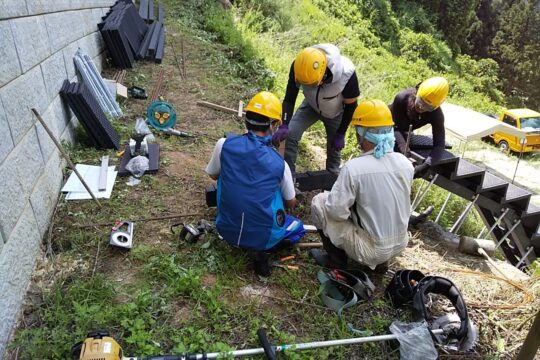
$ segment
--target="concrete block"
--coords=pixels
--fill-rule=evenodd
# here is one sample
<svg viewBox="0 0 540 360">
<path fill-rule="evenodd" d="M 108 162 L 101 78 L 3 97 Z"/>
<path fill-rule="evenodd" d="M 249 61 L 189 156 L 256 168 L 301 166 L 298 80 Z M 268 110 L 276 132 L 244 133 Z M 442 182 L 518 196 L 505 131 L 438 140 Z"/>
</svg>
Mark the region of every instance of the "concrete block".
<svg viewBox="0 0 540 360">
<path fill-rule="evenodd" d="M 36 122 L 35 126 L 40 150 L 42 157 L 43 163 L 47 163 L 48 160 L 51 154 L 56 148 L 56 146 L 41 124 L 42 123 Z M 58 139 L 60 135 L 60 131 L 58 129 L 58 121 L 55 116 L 57 116 L 52 103 L 47 110 L 42 114 L 42 117 L 48 127 L 52 132 L 57 139 Z"/>
<path fill-rule="evenodd" d="M 73 117 L 69 123 L 65 128 L 61 136 L 61 140 L 66 141 L 71 144 L 73 144 L 77 142 L 76 133 L 75 134 L 75 129 L 78 124 L 78 120 L 74 115 Z"/>
<path fill-rule="evenodd" d="M 48 98 L 48 101 L 52 101 L 58 94 L 63 82 L 67 77 L 66 68 L 62 51 L 58 51 L 41 63 L 41 67 Z"/>
<path fill-rule="evenodd" d="M 0 99 L 4 106 L 4 110 L 8 121 L 14 143 L 17 144 L 33 124 L 32 114 L 30 108 L 35 107 L 40 113 L 44 112 L 48 104 L 47 94 L 43 80 L 41 68 L 38 66 L 14 80 L 0 89 Z"/>
<path fill-rule="evenodd" d="M 0 63 L 0 87 L 7 83 L 18 76 L 22 73 L 11 28 L 9 21 L 0 21 L 0 59 L 3 59 Z M 0 5 L 0 14 L 2 11 Z"/>
<path fill-rule="evenodd" d="M 55 116 L 54 117 L 56 123 L 55 125 L 58 132 L 56 136 L 60 137 L 69 123 L 70 119 L 74 116 L 66 102 L 65 103 L 59 94 L 53 101 L 51 105 L 53 108 Z"/>
<path fill-rule="evenodd" d="M 54 12 L 70 10 L 71 9 L 70 4 L 70 0 L 57 0 L 53 1 L 47 0 L 26 0 L 28 9 L 30 15 L 34 15 L 43 14 Z"/>
<path fill-rule="evenodd" d="M 15 169 L 15 164 L 10 160 L 13 156 L 9 156 L 0 167 L 0 189 L 0 211 L 0 227 L 2 228 L 4 240 L 8 239 L 18 219 L 27 203 L 27 195 L 23 191 L 22 185 Z"/>
<path fill-rule="evenodd" d="M 14 325 L 17 319 L 30 279 L 40 247 L 41 239 L 31 206 L 28 203 L 15 229 L 2 250 L 0 257 L 0 292 L 2 295 L 0 298 L 0 355 L 5 349 Z"/>
<path fill-rule="evenodd" d="M 58 157 L 54 155 L 46 165 L 47 171 L 44 172 L 38 181 L 30 197 L 30 201 L 38 227 L 40 237 L 43 237 L 49 225 L 59 193 L 59 184 L 62 177 L 62 172 L 58 165 Z"/>
<path fill-rule="evenodd" d="M 1 100 L 0 103 L 0 165 L 14 147 L 9 126 L 5 112 Z"/>
<path fill-rule="evenodd" d="M 28 12 L 25 0 L 0 0 L 0 19 L 5 19 L 22 16 L 28 15 Z"/>
<path fill-rule="evenodd" d="M 51 48 L 49 42 L 49 38 L 47 35 L 47 30 L 44 22 L 41 16 L 33 16 L 29 17 L 19 18 L 10 20 L 12 31 L 23 74 L 31 68 L 46 58 L 51 55 Z"/>
<path fill-rule="evenodd" d="M 49 14 L 43 16 L 49 36 L 51 45 L 51 49 L 54 53 L 80 38 L 84 35 L 84 26 L 80 25 L 83 23 L 81 15 L 79 11 L 66 11 L 62 12 Z"/>
<path fill-rule="evenodd" d="M 84 24 L 83 31 L 84 29 L 84 35 L 88 35 L 88 34 L 93 32 L 96 31 L 97 27 L 96 23 L 94 21 L 93 10 L 91 9 L 80 10 L 79 12 L 83 21 L 84 22 L 80 25 Z"/>
<path fill-rule="evenodd" d="M 102 10 L 99 8 L 95 8 L 93 9 L 92 10 L 92 19 L 94 24 L 92 30 L 93 31 L 98 31 L 98 29 L 97 24 L 101 22 L 102 22 L 102 15 L 103 17 Z"/>
<path fill-rule="evenodd" d="M 92 59 L 102 52 L 104 48 L 104 42 L 100 33 L 96 31 L 84 37 L 78 41 L 79 47 L 83 49 Z"/>
<path fill-rule="evenodd" d="M 34 185 L 44 169 L 44 164 L 37 135 L 35 128 L 31 128 L 16 147 L 12 154 L 8 159 L 13 165 L 22 186 L 23 191 L 28 194 L 32 192 Z"/>
<path fill-rule="evenodd" d="M 72 79 L 76 74 L 76 69 L 75 64 L 73 60 L 73 58 L 79 46 L 77 42 L 73 42 L 75 43 L 70 44 L 67 46 L 62 50 L 67 73 L 67 77 L 68 79 Z"/>
</svg>

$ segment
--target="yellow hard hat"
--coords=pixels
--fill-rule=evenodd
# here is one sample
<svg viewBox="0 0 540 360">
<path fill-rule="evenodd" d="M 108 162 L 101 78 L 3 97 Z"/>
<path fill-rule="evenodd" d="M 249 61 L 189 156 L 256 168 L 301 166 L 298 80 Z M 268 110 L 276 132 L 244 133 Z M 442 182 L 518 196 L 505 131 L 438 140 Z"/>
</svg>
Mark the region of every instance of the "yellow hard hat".
<svg viewBox="0 0 540 360">
<path fill-rule="evenodd" d="M 370 99 L 362 102 L 355 110 L 351 122 L 351 126 L 374 127 L 380 127 L 393 126 L 394 124 L 390 110 L 386 104 L 382 101 L 377 99 Z"/>
<path fill-rule="evenodd" d="M 417 95 L 424 103 L 428 105 L 425 110 L 432 111 L 439 107 L 445 100 L 448 94 L 449 90 L 449 86 L 448 82 L 445 78 L 441 77 L 432 77 L 422 82 L 419 87 L 417 91 Z"/>
<path fill-rule="evenodd" d="M 276 120 L 281 122 L 282 109 L 282 105 L 280 101 L 277 96 L 270 92 L 264 91 L 256 94 L 249 102 L 245 108 L 245 112 L 252 112 L 263 116 L 268 118 L 272 120 Z"/>
<path fill-rule="evenodd" d="M 327 60 L 326 55 L 322 49 L 309 47 L 302 50 L 296 57 L 294 65 L 295 80 L 303 85 L 310 86 L 314 86 L 318 85 L 322 82 L 327 66 Z"/>
</svg>

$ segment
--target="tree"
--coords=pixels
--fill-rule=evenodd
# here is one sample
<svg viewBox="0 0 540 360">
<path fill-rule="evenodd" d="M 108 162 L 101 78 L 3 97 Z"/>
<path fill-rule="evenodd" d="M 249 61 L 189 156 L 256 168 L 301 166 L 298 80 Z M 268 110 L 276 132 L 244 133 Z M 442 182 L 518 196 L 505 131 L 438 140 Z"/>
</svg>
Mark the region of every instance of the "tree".
<svg viewBox="0 0 540 360">
<path fill-rule="evenodd" d="M 444 35 L 445 39 L 455 55 L 456 55 L 469 48 L 468 39 L 472 31 L 478 28 L 478 19 L 476 12 L 481 0 L 454 0 L 450 1 L 444 0 L 421 0 L 422 5 L 426 8 L 437 14 L 437 25 Z"/>
<path fill-rule="evenodd" d="M 527 106 L 535 108 L 540 108 L 540 66 L 540 10 L 535 0 L 518 0 L 507 4 L 501 11 L 499 19 L 499 26 L 489 50 L 490 54 L 499 64 L 501 71 L 500 77 L 503 82 L 503 91 L 509 98 L 510 106 Z"/>
</svg>

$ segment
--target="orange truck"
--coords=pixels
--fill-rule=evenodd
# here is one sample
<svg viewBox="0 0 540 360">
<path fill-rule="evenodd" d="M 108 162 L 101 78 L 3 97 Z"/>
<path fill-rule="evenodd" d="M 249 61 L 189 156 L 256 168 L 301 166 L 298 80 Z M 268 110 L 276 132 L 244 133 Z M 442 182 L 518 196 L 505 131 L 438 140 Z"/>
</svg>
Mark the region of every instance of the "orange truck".
<svg viewBox="0 0 540 360">
<path fill-rule="evenodd" d="M 526 132 L 526 142 L 522 144 L 519 138 L 504 132 L 497 132 L 492 135 L 495 144 L 500 148 L 504 150 L 510 150 L 516 152 L 533 152 L 540 151 L 540 113 L 529 109 L 511 109 L 503 112 L 500 116 L 499 120 L 509 125 Z"/>
</svg>

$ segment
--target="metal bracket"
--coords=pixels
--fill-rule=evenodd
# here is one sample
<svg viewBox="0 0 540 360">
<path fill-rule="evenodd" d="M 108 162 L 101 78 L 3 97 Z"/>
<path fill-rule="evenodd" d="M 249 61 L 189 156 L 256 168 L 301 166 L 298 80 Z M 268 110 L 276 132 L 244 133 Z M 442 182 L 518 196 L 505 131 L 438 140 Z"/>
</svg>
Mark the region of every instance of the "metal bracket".
<svg viewBox="0 0 540 360">
<path fill-rule="evenodd" d="M 109 244 L 113 246 L 122 248 L 127 249 L 131 249 L 133 240 L 133 229 L 134 223 L 130 221 L 117 221 L 111 232 Z"/>
</svg>

